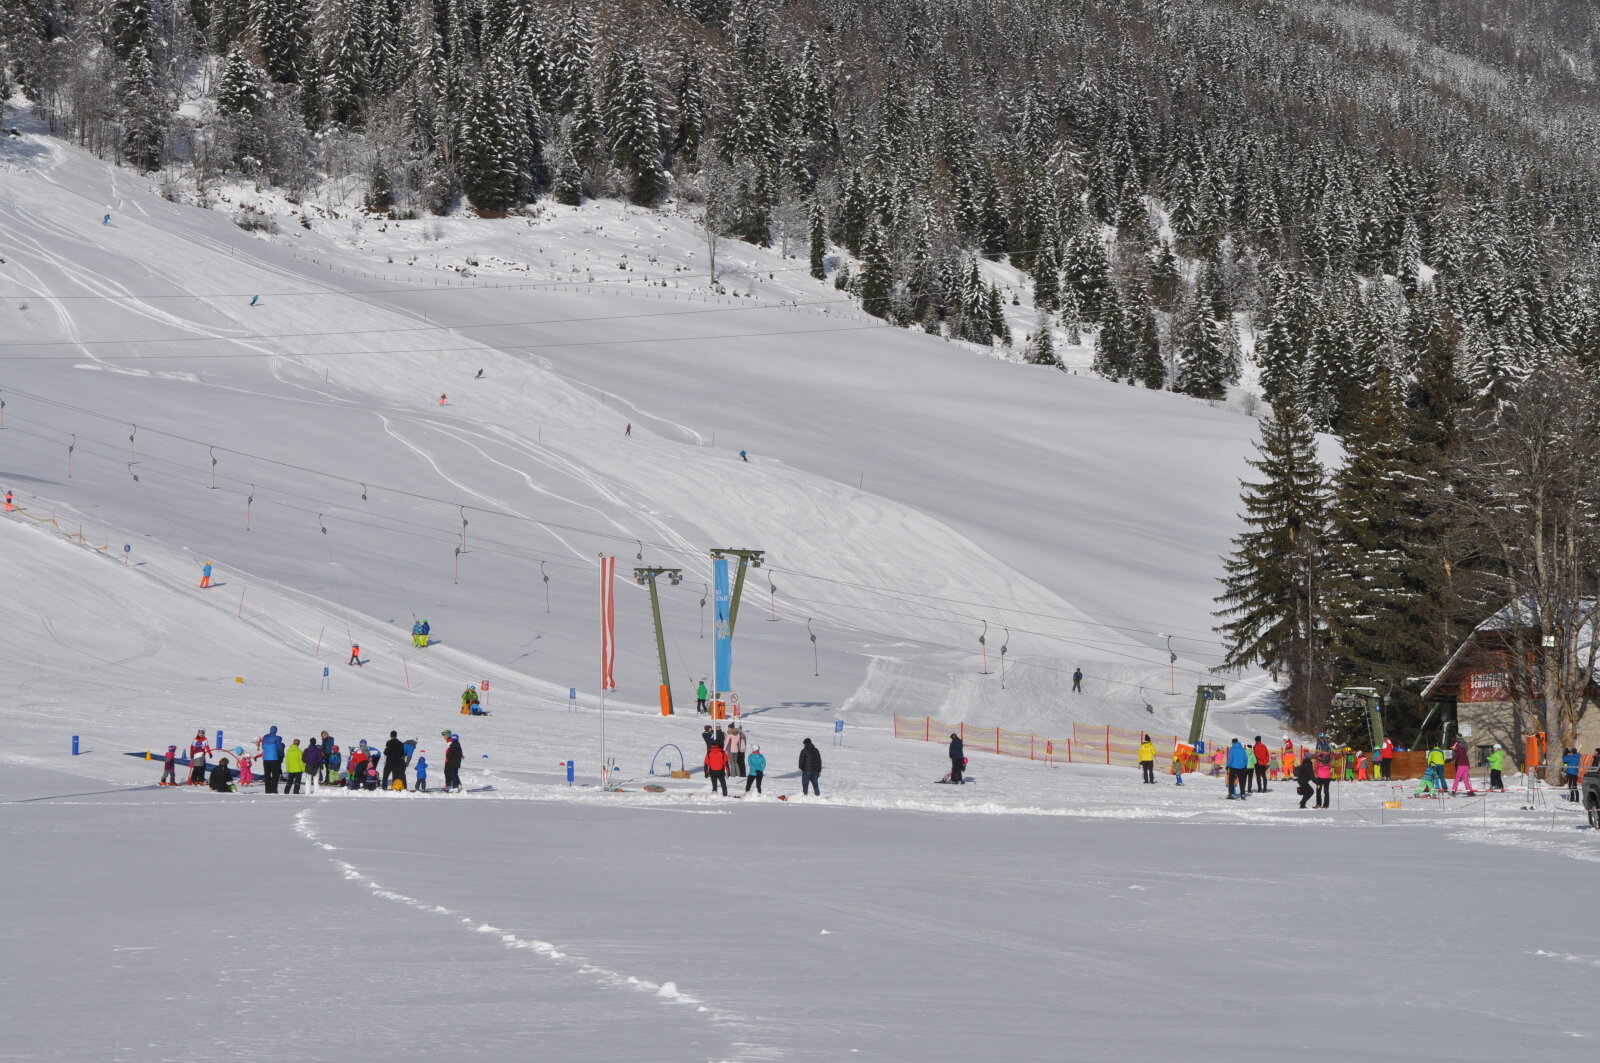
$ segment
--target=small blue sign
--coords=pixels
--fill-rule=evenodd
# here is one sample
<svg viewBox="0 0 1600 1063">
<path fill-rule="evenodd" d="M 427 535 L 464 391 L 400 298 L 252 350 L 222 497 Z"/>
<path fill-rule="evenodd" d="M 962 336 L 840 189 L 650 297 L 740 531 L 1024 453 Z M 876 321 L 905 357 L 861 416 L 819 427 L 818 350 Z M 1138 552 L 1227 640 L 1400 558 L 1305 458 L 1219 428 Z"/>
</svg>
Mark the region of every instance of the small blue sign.
<svg viewBox="0 0 1600 1063">
<path fill-rule="evenodd" d="M 328 678 L 330 674 L 329 667 L 325 666 L 322 674 L 324 678 Z"/>
<path fill-rule="evenodd" d="M 844 726 L 844 721 L 841 719 L 835 721 L 834 732 L 837 733 L 842 733 Z"/>
<path fill-rule="evenodd" d="M 131 553 L 131 544 L 125 544 L 124 549 L 125 553 Z"/>
</svg>

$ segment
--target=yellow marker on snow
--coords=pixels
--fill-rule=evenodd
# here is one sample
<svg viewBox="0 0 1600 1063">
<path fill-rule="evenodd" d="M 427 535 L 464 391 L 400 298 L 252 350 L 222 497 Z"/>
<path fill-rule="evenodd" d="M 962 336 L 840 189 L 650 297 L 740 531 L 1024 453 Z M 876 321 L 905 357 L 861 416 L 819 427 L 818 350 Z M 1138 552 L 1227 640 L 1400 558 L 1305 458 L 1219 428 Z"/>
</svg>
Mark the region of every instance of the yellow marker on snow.
<svg viewBox="0 0 1600 1063">
<path fill-rule="evenodd" d="M 242 684 L 244 681 L 242 677 L 235 677 L 235 683 Z"/>
</svg>

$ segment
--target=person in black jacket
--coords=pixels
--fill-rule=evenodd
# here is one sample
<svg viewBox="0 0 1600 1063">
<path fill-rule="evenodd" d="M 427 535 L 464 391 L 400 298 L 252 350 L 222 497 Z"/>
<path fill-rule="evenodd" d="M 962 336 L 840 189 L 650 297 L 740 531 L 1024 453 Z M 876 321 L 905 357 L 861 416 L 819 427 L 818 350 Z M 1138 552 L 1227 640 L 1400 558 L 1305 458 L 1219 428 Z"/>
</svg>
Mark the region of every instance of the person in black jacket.
<svg viewBox="0 0 1600 1063">
<path fill-rule="evenodd" d="M 1307 807 L 1307 801 L 1314 795 L 1314 788 L 1312 782 L 1314 771 L 1312 758 L 1308 756 L 1301 759 L 1295 769 L 1295 778 L 1297 782 L 1297 791 L 1301 798 L 1299 806 L 1302 810 Z"/>
<path fill-rule="evenodd" d="M 397 732 L 392 730 L 384 748 L 384 764 L 381 785 L 384 790 L 390 789 L 393 780 L 398 780 L 404 789 L 407 784 L 407 756 L 404 744 L 397 736 Z"/>
<path fill-rule="evenodd" d="M 711 725 L 708 724 L 703 727 L 702 738 L 708 751 L 715 743 L 715 738 Z"/>
<path fill-rule="evenodd" d="M 819 775 L 822 769 L 822 763 L 819 750 L 814 746 L 811 740 L 808 738 L 803 741 L 803 747 L 800 753 L 798 765 L 802 777 L 803 795 L 809 792 L 820 797 Z"/>
<path fill-rule="evenodd" d="M 228 759 L 225 757 L 220 759 L 211 772 L 208 784 L 211 790 L 224 793 L 233 792 L 232 777 Z"/>
<path fill-rule="evenodd" d="M 459 738 L 447 730 L 440 732 L 449 742 L 445 757 L 445 790 L 449 793 L 452 789 L 459 791 L 461 787 L 459 772 L 463 754 Z"/>
<path fill-rule="evenodd" d="M 961 784 L 963 780 L 963 772 L 965 760 L 964 753 L 964 744 L 958 733 L 950 733 L 949 754 L 951 762 L 950 783 Z"/>
</svg>

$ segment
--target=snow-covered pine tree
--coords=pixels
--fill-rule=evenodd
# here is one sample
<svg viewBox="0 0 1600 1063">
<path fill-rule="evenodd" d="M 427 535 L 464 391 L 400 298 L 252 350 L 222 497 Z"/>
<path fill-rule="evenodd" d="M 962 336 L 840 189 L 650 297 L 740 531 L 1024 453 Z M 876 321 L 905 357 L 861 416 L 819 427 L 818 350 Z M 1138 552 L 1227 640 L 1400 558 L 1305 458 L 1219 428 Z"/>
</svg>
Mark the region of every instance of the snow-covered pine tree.
<svg viewBox="0 0 1600 1063">
<path fill-rule="evenodd" d="M 1028 359 L 1032 364 L 1051 366 L 1061 368 L 1062 363 L 1055 349 L 1053 334 L 1054 330 L 1050 315 L 1047 311 L 1040 310 L 1036 315 L 1034 334 L 1029 349 Z"/>
<path fill-rule="evenodd" d="M 1064 283 L 1074 290 L 1084 321 L 1099 322 L 1111 286 L 1110 265 L 1104 246 L 1096 233 L 1084 229 L 1074 235 L 1065 247 L 1063 266 Z"/>
<path fill-rule="evenodd" d="M 879 225 L 875 221 L 869 228 L 862 252 L 862 264 L 860 272 L 860 297 L 863 311 L 872 316 L 887 319 L 890 315 L 893 274 L 886 240 Z"/>
<path fill-rule="evenodd" d="M 303 8 L 299 0 L 250 0 L 251 32 L 271 82 L 282 84 L 299 84 L 308 64 L 306 54 L 307 40 Z"/>
<path fill-rule="evenodd" d="M 809 265 L 810 275 L 817 280 L 824 280 L 826 276 L 827 233 L 826 218 L 819 198 L 813 198 L 809 218 Z"/>
<path fill-rule="evenodd" d="M 371 71 L 369 63 L 371 57 L 369 11 L 366 0 L 323 0 L 318 33 L 320 44 L 322 79 L 321 98 L 328 122 L 340 128 L 351 129 L 360 127 L 364 100 L 369 90 Z"/>
<path fill-rule="evenodd" d="M 663 123 L 653 81 L 641 58 L 635 53 L 629 52 L 620 56 L 614 53 L 618 66 L 615 84 L 607 99 L 606 127 L 609 131 L 613 163 L 626 177 L 630 186 L 630 199 L 638 205 L 652 206 L 665 194 L 669 181 L 663 154 Z"/>
<path fill-rule="evenodd" d="M 166 113 L 157 96 L 153 66 L 149 55 L 142 44 L 136 43 L 123 65 L 118 94 L 120 108 L 121 146 L 124 157 L 134 168 L 147 172 L 158 168 L 161 163 Z"/>
<path fill-rule="evenodd" d="M 1233 552 L 1224 561 L 1223 591 L 1218 597 L 1219 632 L 1225 643 L 1224 667 L 1235 668 L 1257 665 L 1268 669 L 1274 679 L 1287 676 L 1289 717 L 1297 727 L 1314 731 L 1325 721 L 1331 695 L 1325 596 L 1328 489 L 1325 474 L 1317 458 L 1315 434 L 1308 420 L 1290 407 L 1263 422 L 1257 457 L 1247 463 L 1262 476 L 1260 482 L 1243 482 L 1244 530 L 1233 541 Z"/>
<path fill-rule="evenodd" d="M 1105 295 L 1100 316 L 1100 326 L 1096 339 L 1092 371 L 1107 379 L 1120 381 L 1132 375 L 1135 351 L 1130 319 L 1124 310 L 1114 285 Z"/>
<path fill-rule="evenodd" d="M 485 67 L 469 97 L 462 117 L 457 162 L 460 185 L 471 204 L 482 216 L 499 217 L 515 204 L 519 175 L 516 159 L 516 133 L 510 103 L 513 98 L 505 63 L 495 62 Z"/>
<path fill-rule="evenodd" d="M 1226 397 L 1227 384 L 1237 378 L 1236 347 L 1230 352 L 1229 337 L 1231 323 L 1220 322 L 1211 316 L 1203 269 L 1195 293 L 1183 308 L 1175 338 L 1177 360 L 1172 389 L 1179 393 L 1210 400 L 1220 400 Z"/>
</svg>

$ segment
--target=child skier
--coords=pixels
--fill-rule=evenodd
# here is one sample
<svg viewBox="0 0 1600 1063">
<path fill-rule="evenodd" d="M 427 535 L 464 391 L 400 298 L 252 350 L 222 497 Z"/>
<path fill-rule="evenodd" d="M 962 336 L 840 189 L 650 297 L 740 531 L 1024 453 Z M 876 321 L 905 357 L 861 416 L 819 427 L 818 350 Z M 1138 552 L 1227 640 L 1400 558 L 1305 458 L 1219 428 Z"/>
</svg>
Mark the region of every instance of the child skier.
<svg viewBox="0 0 1600 1063">
<path fill-rule="evenodd" d="M 239 786 L 244 787 L 252 785 L 254 780 L 253 773 L 253 757 L 247 754 L 239 755 Z"/>
<path fill-rule="evenodd" d="M 425 756 L 419 756 L 416 760 L 414 766 L 416 777 L 416 783 L 414 789 L 419 792 L 426 792 L 427 788 L 426 784 L 427 780 L 427 764 Z"/>
<path fill-rule="evenodd" d="M 158 786 L 176 786 L 175 771 L 177 747 L 173 745 L 169 745 L 163 759 L 163 770 Z"/>
<path fill-rule="evenodd" d="M 1180 750 L 1174 752 L 1172 760 L 1172 772 L 1174 776 L 1176 786 L 1180 786 L 1184 785 L 1183 780 L 1184 765 L 1184 753 Z"/>
</svg>

